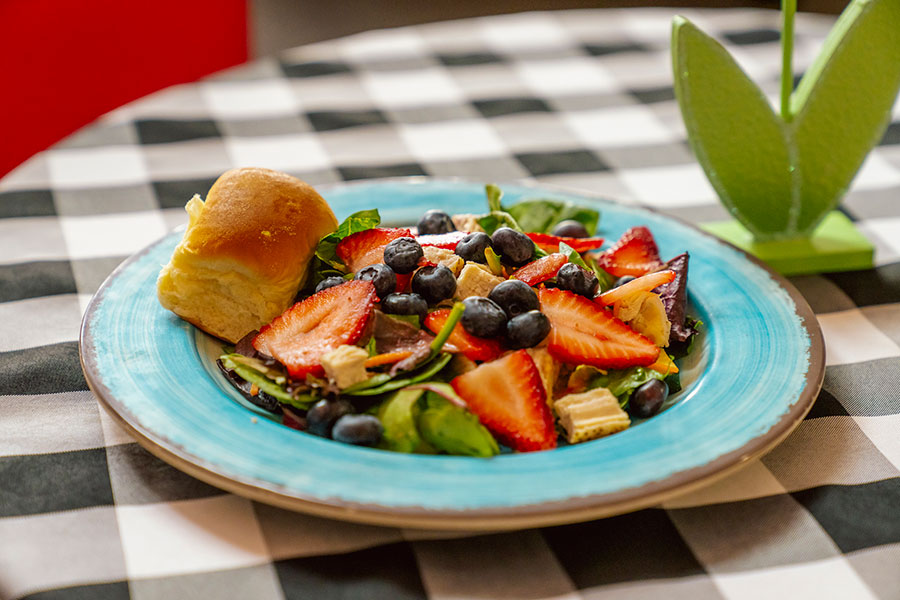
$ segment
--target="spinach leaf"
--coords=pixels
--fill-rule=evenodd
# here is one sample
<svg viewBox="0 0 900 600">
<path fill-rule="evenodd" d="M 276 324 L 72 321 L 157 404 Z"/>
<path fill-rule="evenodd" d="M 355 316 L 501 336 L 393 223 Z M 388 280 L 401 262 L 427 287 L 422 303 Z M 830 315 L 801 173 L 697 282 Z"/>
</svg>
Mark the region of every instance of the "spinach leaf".
<svg viewBox="0 0 900 600">
<path fill-rule="evenodd" d="M 421 390 L 408 390 L 404 389 L 392 394 L 389 398 L 379 405 L 375 413 L 384 428 L 382 438 L 379 444 L 379 448 L 401 453 L 436 453 L 435 449 L 422 439 L 416 425 L 416 418 L 418 411 L 417 401 L 425 393 Z"/>
<path fill-rule="evenodd" d="M 496 440 L 473 413 L 450 402 L 439 394 L 428 391 L 418 399 L 418 411 L 416 415 L 417 430 L 423 439 L 434 447 L 448 454 L 481 457 L 490 457 L 499 454 L 499 447 Z"/>
<path fill-rule="evenodd" d="M 342 394 L 353 395 L 364 395 L 363 392 L 372 388 L 379 387 L 392 380 L 394 378 L 386 373 L 379 373 L 366 380 L 354 384 L 342 390 Z"/>
<path fill-rule="evenodd" d="M 568 257 L 568 261 L 589 271 L 593 272 L 593 269 L 588 265 L 577 251 L 564 242 L 559 242 L 559 252 L 567 256 Z"/>
<path fill-rule="evenodd" d="M 321 262 L 343 273 L 345 266 L 336 253 L 336 247 L 340 241 L 351 234 L 377 227 L 381 220 L 377 208 L 353 213 L 342 222 L 335 231 L 327 235 L 320 240 L 316 248 L 315 255 Z"/>
<path fill-rule="evenodd" d="M 419 315 L 385 314 L 385 318 L 392 319 L 398 321 L 407 323 L 417 328 L 421 328 L 420 319 Z"/>
<path fill-rule="evenodd" d="M 523 230 L 512 216 L 505 212 L 501 211 L 492 211 L 478 218 L 478 223 L 490 237 L 498 229 L 502 227 L 509 227 L 521 232 Z"/>
<path fill-rule="evenodd" d="M 667 385 L 669 389 L 669 393 L 673 394 L 680 391 L 682 388 L 679 372 L 675 372 L 667 375 L 663 380 Z"/>
<path fill-rule="evenodd" d="M 599 285 L 597 293 L 602 293 L 612 288 L 617 279 L 599 266 L 596 261 L 586 254 L 587 258 L 583 257 L 572 248 L 563 242 L 560 242 L 559 247 L 560 252 L 567 255 L 569 261 L 594 273 L 598 279 Z"/>
<path fill-rule="evenodd" d="M 489 209 L 490 212 L 502 211 L 501 202 L 503 194 L 502 190 L 496 184 L 487 184 L 485 188 Z"/>
<path fill-rule="evenodd" d="M 576 205 L 570 202 L 541 198 L 524 200 L 503 209 L 517 221 L 525 232 L 550 233 L 557 224 L 565 220 L 574 220 L 584 225 L 590 235 L 594 235 L 600 216 L 599 211 L 591 208 Z"/>
<path fill-rule="evenodd" d="M 219 357 L 225 368 L 232 370 L 240 377 L 246 381 L 256 385 L 260 390 L 282 402 L 305 410 L 317 400 L 313 396 L 306 395 L 295 397 L 287 391 L 284 385 L 277 383 L 262 373 L 242 362 L 238 362 L 234 357 L 239 355 L 223 355 Z"/>
<path fill-rule="evenodd" d="M 406 377 L 391 378 L 388 374 L 376 375 L 363 383 L 368 383 L 377 378 L 379 383 L 369 387 L 357 388 L 353 386 L 343 391 L 344 394 L 358 396 L 374 396 L 397 390 L 412 384 L 425 381 L 437 375 L 452 359 L 452 355 L 448 353 L 441 353 L 437 358 L 427 363 L 424 368 L 420 368 L 416 371 L 405 373 Z"/>
<path fill-rule="evenodd" d="M 488 204 L 489 212 L 479 217 L 478 222 L 488 235 L 492 235 L 498 229 L 502 227 L 510 227 L 518 231 L 523 231 L 515 219 L 501 207 L 502 190 L 494 184 L 486 184 L 485 189 Z"/>
<path fill-rule="evenodd" d="M 464 310 L 464 304 L 458 301 L 453 307 L 446 321 L 430 345 L 430 356 L 413 371 L 397 373 L 394 377 L 386 373 L 377 374 L 365 381 L 353 385 L 343 390 L 343 394 L 358 396 L 373 396 L 396 390 L 415 383 L 426 381 L 435 375 L 447 365 L 452 358 L 452 354 L 440 352 L 461 317 Z"/>
<path fill-rule="evenodd" d="M 612 394 L 618 398 L 622 407 L 627 407 L 632 392 L 645 383 L 654 379 L 664 380 L 665 376 L 660 372 L 642 367 L 633 367 L 625 370 L 611 370 L 605 375 L 599 375 L 592 380 L 591 387 L 603 387 L 609 389 Z"/>
<path fill-rule="evenodd" d="M 307 278 L 302 290 L 302 296 L 305 297 L 313 294 L 317 285 L 323 280 L 333 276 L 344 277 L 344 273 L 336 269 L 331 265 L 323 261 L 314 255 L 310 262 Z"/>
</svg>

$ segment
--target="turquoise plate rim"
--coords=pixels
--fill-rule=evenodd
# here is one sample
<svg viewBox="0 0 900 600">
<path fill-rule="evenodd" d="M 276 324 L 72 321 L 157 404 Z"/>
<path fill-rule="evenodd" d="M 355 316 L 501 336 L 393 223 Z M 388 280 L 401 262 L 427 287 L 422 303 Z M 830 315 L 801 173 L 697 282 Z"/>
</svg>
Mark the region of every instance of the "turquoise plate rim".
<svg viewBox="0 0 900 600">
<path fill-rule="evenodd" d="M 224 489 L 260 501 L 321 516 L 372 524 L 443 529 L 496 530 L 567 523 L 613 515 L 651 506 L 732 472 L 778 444 L 798 425 L 812 405 L 824 379 L 824 342 L 814 313 L 793 285 L 749 254 L 682 221 L 646 208 L 619 204 L 583 191 L 519 183 L 501 185 L 508 200 L 543 195 L 597 204 L 607 239 L 614 240 L 630 224 L 646 223 L 653 231 L 665 259 L 687 249 L 692 253 L 689 292 L 706 324 L 702 369 L 668 410 L 619 434 L 596 441 L 546 452 L 503 456 L 488 460 L 461 457 L 404 455 L 342 445 L 288 429 L 262 418 L 234 400 L 223 378 L 210 373 L 199 348 L 207 336 L 163 309 L 155 299 L 155 277 L 181 236 L 177 230 L 126 260 L 103 283 L 85 311 L 80 341 L 82 367 L 89 386 L 109 413 L 152 453 L 189 474 Z M 341 218 L 358 209 L 378 207 L 379 198 L 392 200 L 392 209 L 382 211 L 384 222 L 412 221 L 424 208 L 436 206 L 461 212 L 483 206 L 483 184 L 463 179 L 414 177 L 363 181 L 317 186 Z M 741 380 L 740 372 L 759 375 Z"/>
</svg>

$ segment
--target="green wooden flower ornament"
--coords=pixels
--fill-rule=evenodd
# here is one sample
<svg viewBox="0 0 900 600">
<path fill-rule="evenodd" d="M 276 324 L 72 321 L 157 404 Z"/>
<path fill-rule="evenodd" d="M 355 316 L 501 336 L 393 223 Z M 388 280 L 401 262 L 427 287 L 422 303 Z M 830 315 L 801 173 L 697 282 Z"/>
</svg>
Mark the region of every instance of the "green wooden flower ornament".
<svg viewBox="0 0 900 600">
<path fill-rule="evenodd" d="M 817 227 L 836 208 L 867 155 L 879 141 L 890 121 L 891 109 L 900 88 L 900 0 L 852 0 L 827 37 L 823 49 L 792 92 L 793 23 L 797 0 L 783 0 L 781 107 L 778 115 L 760 89 L 742 70 L 723 47 L 682 16 L 673 20 L 672 50 L 675 90 L 693 151 L 726 208 L 752 236 L 748 244 L 794 241 L 797 249 L 813 237 Z M 779 251 L 789 253 L 791 246 L 783 244 Z"/>
</svg>

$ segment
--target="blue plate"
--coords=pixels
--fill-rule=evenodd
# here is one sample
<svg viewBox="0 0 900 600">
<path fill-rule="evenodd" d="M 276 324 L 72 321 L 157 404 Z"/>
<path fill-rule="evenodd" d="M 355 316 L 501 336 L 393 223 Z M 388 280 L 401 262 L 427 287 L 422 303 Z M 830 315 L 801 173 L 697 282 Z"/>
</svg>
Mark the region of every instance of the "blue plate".
<svg viewBox="0 0 900 600">
<path fill-rule="evenodd" d="M 598 234 L 615 241 L 630 226 L 645 225 L 652 230 L 664 259 L 690 251 L 689 293 L 695 314 L 705 323 L 699 346 L 683 368 L 685 387 L 662 413 L 611 437 L 545 452 L 503 455 L 492 459 L 400 454 L 339 444 L 286 428 L 249 410 L 213 366 L 222 344 L 162 308 L 156 298 L 155 279 L 182 236 L 176 232 L 127 260 L 109 277 L 92 300 L 82 326 L 81 357 L 88 384 L 106 407 L 148 450 L 186 472 L 229 491 L 280 506 L 334 518 L 388 525 L 457 529 L 503 529 L 581 521 L 642 508 L 726 474 L 776 445 L 798 424 L 813 403 L 824 375 L 824 349 L 815 316 L 800 295 L 782 278 L 737 249 L 686 224 L 649 211 L 544 188 L 503 186 L 507 203 L 530 196 L 561 198 L 597 207 L 602 213 Z M 440 208 L 452 213 L 485 211 L 484 187 L 480 184 L 422 178 L 355 183 L 319 189 L 340 219 L 360 209 L 378 207 L 386 224 L 414 223 L 426 208 Z"/>
</svg>

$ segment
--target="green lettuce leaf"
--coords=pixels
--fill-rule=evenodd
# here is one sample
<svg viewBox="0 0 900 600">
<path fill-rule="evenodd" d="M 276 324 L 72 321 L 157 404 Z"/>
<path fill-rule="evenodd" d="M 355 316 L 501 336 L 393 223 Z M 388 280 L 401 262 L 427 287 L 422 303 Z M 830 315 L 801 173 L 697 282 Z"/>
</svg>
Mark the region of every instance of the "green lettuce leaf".
<svg viewBox="0 0 900 600">
<path fill-rule="evenodd" d="M 491 212 L 503 210 L 501 206 L 501 201 L 503 194 L 502 190 L 496 184 L 487 184 L 485 188 L 489 209 Z"/>
<path fill-rule="evenodd" d="M 522 229 L 527 232 L 550 233 L 557 224 L 565 220 L 574 220 L 584 225 L 590 235 L 594 235 L 600 216 L 599 211 L 591 208 L 576 205 L 571 202 L 542 198 L 524 200 L 503 209 L 514 218 Z"/>
<path fill-rule="evenodd" d="M 342 222 L 335 231 L 322 238 L 316 247 L 315 256 L 318 260 L 336 270 L 342 275 L 347 268 L 336 254 L 336 247 L 341 240 L 352 234 L 377 227 L 381 221 L 378 209 L 370 209 L 353 213 Z"/>
<path fill-rule="evenodd" d="M 394 377 L 384 374 L 376 375 L 366 381 L 343 390 L 343 394 L 357 396 L 376 396 L 400 389 L 413 384 L 429 380 L 437 375 L 452 359 L 452 355 L 448 353 L 440 353 L 437 358 L 426 363 L 415 371 L 403 373 L 399 373 Z"/>
<path fill-rule="evenodd" d="M 479 457 L 491 457 L 499 454 L 499 446 L 494 438 L 473 413 L 450 402 L 439 394 L 428 391 L 418 399 L 418 411 L 416 415 L 416 426 L 421 437 L 432 446 L 448 454 Z"/>
<path fill-rule="evenodd" d="M 477 218 L 478 223 L 488 235 L 492 235 L 498 229 L 502 227 L 509 227 L 521 232 L 523 230 L 512 216 L 503 211 L 492 211 Z"/>
<path fill-rule="evenodd" d="M 219 357 L 224 367 L 235 372 L 240 377 L 249 383 L 256 384 L 259 389 L 283 403 L 291 405 L 301 409 L 306 410 L 316 399 L 311 396 L 295 397 L 288 392 L 283 382 L 280 384 L 248 365 L 246 357 L 234 354 L 227 354 Z"/>
<path fill-rule="evenodd" d="M 416 426 L 416 415 L 418 411 L 418 399 L 425 393 L 421 390 L 399 390 L 378 406 L 375 413 L 384 429 L 379 448 L 401 453 L 423 453 L 432 454 L 437 451 L 423 440 Z"/>
<path fill-rule="evenodd" d="M 654 379 L 664 380 L 664 375 L 660 372 L 642 367 L 633 367 L 625 370 L 611 370 L 605 375 L 600 374 L 591 381 L 590 388 L 603 387 L 609 389 L 612 394 L 618 398 L 621 406 L 626 407 L 633 391 L 645 383 Z"/>
</svg>

